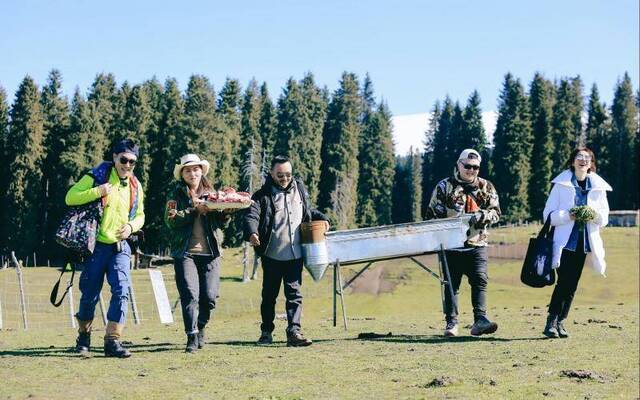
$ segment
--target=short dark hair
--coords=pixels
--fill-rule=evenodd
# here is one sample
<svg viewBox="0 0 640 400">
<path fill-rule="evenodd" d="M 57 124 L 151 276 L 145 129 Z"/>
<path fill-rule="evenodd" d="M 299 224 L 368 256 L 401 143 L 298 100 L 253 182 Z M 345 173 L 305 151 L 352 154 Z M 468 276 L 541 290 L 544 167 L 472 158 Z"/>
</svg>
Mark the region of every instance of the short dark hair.
<svg viewBox="0 0 640 400">
<path fill-rule="evenodd" d="M 282 155 L 276 155 L 271 161 L 271 169 L 273 169 L 276 164 L 282 164 L 288 162 L 290 163 L 290 161 L 289 157 Z"/>
<path fill-rule="evenodd" d="M 597 167 L 595 155 L 592 150 L 586 147 L 578 147 L 572 151 L 570 156 L 566 164 L 567 168 L 574 172 L 573 163 L 576 157 L 581 151 L 586 152 L 591 156 L 591 162 L 589 167 L 588 172 L 596 172 Z"/>
</svg>

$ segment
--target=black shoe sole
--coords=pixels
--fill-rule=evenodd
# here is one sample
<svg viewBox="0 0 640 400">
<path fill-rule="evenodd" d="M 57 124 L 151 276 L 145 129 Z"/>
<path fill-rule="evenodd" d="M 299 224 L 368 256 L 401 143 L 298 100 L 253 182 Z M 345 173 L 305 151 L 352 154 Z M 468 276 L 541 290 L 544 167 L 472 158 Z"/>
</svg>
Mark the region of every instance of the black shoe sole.
<svg viewBox="0 0 640 400">
<path fill-rule="evenodd" d="M 311 343 L 313 342 L 297 343 L 289 343 L 288 341 L 287 346 L 288 347 L 307 347 L 313 344 Z"/>
<path fill-rule="evenodd" d="M 556 333 L 548 332 L 544 331 L 546 332 L 542 332 L 544 333 L 542 334 L 548 338 L 549 338 L 553 339 L 561 337 Z"/>
</svg>

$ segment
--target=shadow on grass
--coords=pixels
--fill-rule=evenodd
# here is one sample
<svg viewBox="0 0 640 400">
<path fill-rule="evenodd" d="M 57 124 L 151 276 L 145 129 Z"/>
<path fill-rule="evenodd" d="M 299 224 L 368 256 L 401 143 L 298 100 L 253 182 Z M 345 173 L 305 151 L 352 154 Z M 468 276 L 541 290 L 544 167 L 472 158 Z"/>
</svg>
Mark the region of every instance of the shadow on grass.
<svg viewBox="0 0 640 400">
<path fill-rule="evenodd" d="M 90 352 L 90 357 L 84 357 L 74 352 L 73 346 L 63 346 L 35 347 L 10 350 L 4 350 L 0 351 L 0 357 L 6 356 L 29 357 L 46 357 L 69 358 L 90 358 L 92 356 L 103 355 L 102 345 L 95 345 Z M 174 343 L 159 343 L 137 344 L 124 344 L 129 349 L 134 353 L 150 353 L 170 351 L 183 351 L 183 345 Z"/>
<path fill-rule="evenodd" d="M 235 282 L 241 282 L 243 281 L 242 277 L 228 276 L 223 276 L 225 277 L 220 277 L 220 281 Z"/>
<path fill-rule="evenodd" d="M 545 340 L 548 338 L 544 337 L 523 337 L 509 338 L 486 336 L 478 337 L 470 336 L 447 337 L 436 335 L 410 335 L 398 334 L 400 335 L 395 335 L 367 338 L 354 338 L 354 340 L 365 341 L 380 341 L 394 343 L 411 343 L 432 344 L 453 343 L 458 342 L 462 343 L 471 342 L 503 342 L 522 341 Z"/>
<path fill-rule="evenodd" d="M 229 346 L 252 347 L 262 348 L 279 347 L 286 347 L 286 341 L 275 341 L 271 344 L 267 345 L 258 345 L 256 339 L 252 341 L 207 341 L 206 344 L 209 345 L 224 345 Z M 345 339 L 313 339 L 314 344 L 326 342 L 330 342 L 337 341 Z"/>
</svg>

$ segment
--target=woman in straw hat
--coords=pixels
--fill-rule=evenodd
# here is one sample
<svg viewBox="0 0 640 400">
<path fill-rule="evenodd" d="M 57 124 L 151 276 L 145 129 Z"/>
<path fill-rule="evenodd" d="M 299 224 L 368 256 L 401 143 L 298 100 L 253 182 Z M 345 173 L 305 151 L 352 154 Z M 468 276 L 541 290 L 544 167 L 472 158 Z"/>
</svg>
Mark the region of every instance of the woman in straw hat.
<svg viewBox="0 0 640 400">
<path fill-rule="evenodd" d="M 219 290 L 221 245 L 223 240 L 221 228 L 228 224 L 229 215 L 223 212 L 209 210 L 201 198 L 213 190 L 211 183 L 206 177 L 210 168 L 209 161 L 201 160 L 196 154 L 186 154 L 180 158 L 180 162 L 174 168 L 175 185 L 166 204 L 165 215 L 165 223 L 174 233 L 171 238 L 172 255 L 174 259 L 176 282 L 180 296 L 183 318 L 187 339 L 186 352 L 193 353 L 205 345 L 205 328 L 210 319 L 211 313 L 215 308 Z"/>
</svg>

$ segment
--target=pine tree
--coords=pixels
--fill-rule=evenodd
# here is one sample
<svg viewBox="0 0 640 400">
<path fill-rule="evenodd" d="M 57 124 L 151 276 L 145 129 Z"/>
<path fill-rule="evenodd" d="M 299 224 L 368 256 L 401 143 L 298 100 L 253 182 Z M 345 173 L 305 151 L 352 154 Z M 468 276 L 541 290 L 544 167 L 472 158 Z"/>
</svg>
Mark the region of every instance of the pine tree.
<svg viewBox="0 0 640 400">
<path fill-rule="evenodd" d="M 586 145 L 595 153 L 597 160 L 597 172 L 606 178 L 610 176 L 609 171 L 608 162 L 611 157 L 610 140 L 611 142 L 611 127 L 605 104 L 600 102 L 599 92 L 595 83 L 592 87 L 588 102 L 586 134 L 585 133 Z"/>
<path fill-rule="evenodd" d="M 553 171 L 560 171 L 566 168 L 565 164 L 572 150 L 582 142 L 582 113 L 583 109 L 582 88 L 580 77 L 566 79 L 561 79 L 557 91 L 556 102 L 553 109 L 553 124 L 552 122 L 554 148 L 553 163 Z"/>
<path fill-rule="evenodd" d="M 243 163 L 239 189 L 253 192 L 259 188 L 261 184 L 262 146 L 262 139 L 260 133 L 260 123 L 261 107 L 259 90 L 255 79 L 252 79 L 246 89 L 242 100 L 240 153 L 243 157 Z"/>
<path fill-rule="evenodd" d="M 179 138 L 184 109 L 184 103 L 176 79 L 170 78 L 165 82 L 161 99 L 153 102 L 155 108 L 160 106 L 160 118 L 158 124 L 158 132 L 152 151 L 151 169 L 152 173 L 149 178 L 149 185 L 145 196 L 147 200 L 145 206 L 145 247 L 153 251 L 160 249 L 164 250 L 168 245 L 171 232 L 164 223 L 165 202 L 174 181 L 173 169 L 179 158 L 183 155 Z"/>
<path fill-rule="evenodd" d="M 179 154 L 195 153 L 204 159 L 208 160 L 211 165 L 211 171 L 208 176 L 212 182 L 221 182 L 220 173 L 222 160 L 221 155 L 222 150 L 221 141 L 224 131 L 222 124 L 216 113 L 215 93 L 207 78 L 199 75 L 195 75 L 190 78 L 187 88 L 184 104 L 184 114 L 180 124 L 180 134 L 178 135 L 176 148 L 180 149 Z"/>
<path fill-rule="evenodd" d="M 436 101 L 432 110 L 427 130 L 425 133 L 424 146 L 424 150 L 422 162 L 422 169 L 421 173 L 422 177 L 422 181 L 421 186 L 423 190 L 422 197 L 421 215 L 423 220 L 426 216 L 426 212 L 437 177 L 435 176 L 433 171 L 434 167 L 434 139 L 439 127 L 439 123 L 441 116 L 440 101 Z"/>
<path fill-rule="evenodd" d="M 455 154 L 454 140 L 450 136 L 452 128 L 454 112 L 454 108 L 451 99 L 447 96 L 444 100 L 440 117 L 437 123 L 437 129 L 433 136 L 433 157 L 431 177 L 434 183 L 451 175 L 457 158 L 458 154 Z"/>
<path fill-rule="evenodd" d="M 16 93 L 15 101 L 10 112 L 11 123 L 7 142 L 8 166 L 7 174 L 11 178 L 3 204 L 11 212 L 2 228 L 8 243 L 9 250 L 14 250 L 19 257 L 30 254 L 41 245 L 39 233 L 42 229 L 43 195 L 42 187 L 43 173 L 43 163 L 46 156 L 43 144 L 44 134 L 43 119 L 38 88 L 32 78 L 27 75 L 21 83 Z"/>
<path fill-rule="evenodd" d="M 237 187 L 239 182 L 241 166 L 243 162 L 243 157 L 240 153 L 240 141 L 241 119 L 240 111 L 241 93 L 241 89 L 238 80 L 227 78 L 227 79 L 219 95 L 217 111 L 222 123 L 223 133 L 218 139 L 222 145 L 219 156 L 220 161 L 218 165 L 219 177 L 219 181 L 222 186 L 230 186 Z"/>
<path fill-rule="evenodd" d="M 375 111 L 376 105 L 374 94 L 373 83 L 368 72 L 365 76 L 362 88 L 362 94 L 361 94 L 363 102 L 362 109 L 362 123 L 366 120 L 367 115 L 371 114 Z"/>
<path fill-rule="evenodd" d="M 421 171 L 422 166 L 421 165 L 422 157 L 420 152 L 411 148 L 410 153 L 408 167 L 408 181 L 410 204 L 410 213 L 409 220 L 412 222 L 417 222 L 422 220 L 421 210 L 422 206 L 422 189 L 421 184 L 422 180 Z"/>
<path fill-rule="evenodd" d="M 392 198 L 392 220 L 394 224 L 411 222 L 411 196 L 409 196 L 410 190 L 408 183 L 408 164 L 410 160 L 410 156 L 397 156 L 395 160 L 393 187 L 391 196 Z"/>
<path fill-rule="evenodd" d="M 126 138 L 132 139 L 139 147 L 139 151 L 138 160 L 136 164 L 135 173 L 136 177 L 140 180 L 143 189 L 146 193 L 148 187 L 151 163 L 150 145 L 148 139 L 153 122 L 153 117 L 151 107 L 145 90 L 141 85 L 136 85 L 131 90 L 126 102 L 122 122 L 122 129 L 121 133 L 122 137 L 115 137 L 114 140 L 120 140 Z"/>
<path fill-rule="evenodd" d="M 8 165 L 8 155 L 6 149 L 8 144 L 9 110 L 5 89 L 0 86 L 0 163 L 3 165 Z M 9 181 L 7 174 L 0 174 L 0 195 L 7 192 Z M 4 226 L 8 223 L 7 219 L 9 215 L 6 215 L 6 207 L 2 207 L 0 210 L 0 226 Z M 6 238 L 3 234 L 0 238 L 0 252 L 6 253 L 7 249 L 7 243 Z"/>
<path fill-rule="evenodd" d="M 482 119 L 482 111 L 480 105 L 481 101 L 479 93 L 474 90 L 468 100 L 463 112 L 463 130 L 460 142 L 460 150 L 468 148 L 472 148 L 478 151 L 481 155 L 485 155 L 488 141 L 486 135 Z"/>
<path fill-rule="evenodd" d="M 67 188 L 77 182 L 88 169 L 98 164 L 102 159 L 103 151 L 98 152 L 96 146 L 96 141 L 101 142 L 105 135 L 99 115 L 94 104 L 87 101 L 83 98 L 78 89 L 76 89 L 72 101 L 69 136 L 65 143 L 65 147 L 60 156 L 60 164 L 65 170 L 60 173 L 68 179 L 65 183 Z"/>
<path fill-rule="evenodd" d="M 458 156 L 465 147 L 463 147 L 463 143 L 465 131 L 465 122 L 463 116 L 463 112 L 459 102 L 456 101 L 453 108 L 453 116 L 451 122 L 451 128 L 449 132 L 449 147 L 450 145 L 449 156 L 451 157 L 452 163 L 456 161 Z"/>
<path fill-rule="evenodd" d="M 421 210 L 422 206 L 421 167 L 422 156 L 411 147 L 409 153 L 405 156 L 396 158 L 395 172 L 392 195 L 392 218 L 394 224 L 412 222 L 416 222 L 422 220 Z"/>
<path fill-rule="evenodd" d="M 327 119 L 323 133 L 322 154 L 322 169 L 320 183 L 320 193 L 318 202 L 321 209 L 327 213 L 335 229 L 347 229 L 355 226 L 355 215 L 357 199 L 358 174 L 359 168 L 357 158 L 361 126 L 359 122 L 362 102 L 360 95 L 358 81 L 355 74 L 345 72 L 342 76 L 340 86 L 335 92 L 328 108 Z"/>
<path fill-rule="evenodd" d="M 291 76 L 286 83 L 282 94 L 278 100 L 277 115 L 277 132 L 274 147 L 274 155 L 282 155 L 291 156 L 291 139 L 300 134 L 303 128 L 304 108 L 302 94 L 298 82 Z M 296 175 L 305 172 L 300 170 L 300 166 L 295 165 Z"/>
<path fill-rule="evenodd" d="M 43 165 L 43 180 L 44 208 L 42 237 L 41 241 L 45 243 L 45 248 L 48 254 L 52 254 L 55 250 L 53 239 L 56 229 L 65 211 L 64 197 L 66 193 L 69 176 L 65 171 L 69 168 L 61 164 L 60 156 L 66 148 L 69 135 L 70 123 L 70 110 L 67 98 L 61 95 L 61 73 L 55 69 L 50 72 L 46 86 L 42 89 L 41 102 L 43 117 L 44 148 L 47 155 Z"/>
<path fill-rule="evenodd" d="M 259 129 L 261 136 L 262 146 L 263 174 L 265 173 L 268 168 L 271 158 L 275 155 L 274 150 L 277 133 L 277 111 L 270 97 L 266 83 L 263 83 L 260 89 L 260 93 L 259 102 L 260 106 Z"/>
<path fill-rule="evenodd" d="M 85 149 L 89 152 L 88 156 L 94 165 L 105 159 L 110 159 L 110 151 L 115 137 L 119 131 L 119 119 L 122 114 L 123 104 L 123 95 L 118 89 L 113 74 L 105 74 L 101 73 L 96 76 L 88 95 L 87 100 L 92 105 L 99 120 L 102 129 L 101 132 L 94 132 L 90 141 L 90 145 Z"/>
<path fill-rule="evenodd" d="M 365 119 L 361 138 L 359 154 L 359 166 L 357 219 L 359 226 L 387 225 L 391 223 L 392 209 L 391 197 L 389 193 L 393 186 L 395 162 L 391 124 L 391 115 L 386 105 L 382 102 L 375 113 L 371 114 Z"/>
<path fill-rule="evenodd" d="M 530 218 L 527 193 L 530 174 L 530 156 L 532 137 L 529 116 L 529 108 L 527 99 L 520 81 L 508 73 L 505 77 L 499 101 L 498 117 L 494 139 L 494 147 L 492 158 L 495 173 L 492 180 L 500 197 L 501 208 L 505 221 L 516 221 Z"/>
<path fill-rule="evenodd" d="M 301 131 L 295 136 L 290 139 L 291 154 L 290 155 L 292 162 L 296 169 L 296 173 L 303 181 L 306 185 L 309 192 L 311 202 L 315 204 L 318 194 L 318 186 L 320 178 L 322 160 L 321 156 L 322 138 L 324 125 L 326 117 L 328 104 L 320 88 L 316 85 L 312 73 L 307 73 L 300 83 L 301 94 L 303 102 Z"/>
<path fill-rule="evenodd" d="M 531 176 L 529 184 L 529 205 L 532 218 L 537 219 L 541 217 L 550 190 L 552 177 L 558 171 L 553 171 L 552 159 L 554 152 L 554 145 L 552 135 L 552 130 L 554 95 L 554 85 L 540 74 L 536 73 L 531 83 L 529 96 L 533 143 L 531 154 Z"/>
<path fill-rule="evenodd" d="M 613 102 L 611 108 L 612 132 L 612 149 L 610 163 L 610 183 L 614 190 L 610 194 L 610 203 L 611 209 L 620 209 L 625 210 L 638 208 L 638 177 L 634 173 L 636 169 L 635 161 L 637 157 L 635 144 L 638 130 L 638 110 L 636 106 L 633 89 L 629 75 L 626 72 L 621 81 L 618 81 L 615 88 Z"/>
</svg>

